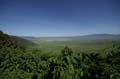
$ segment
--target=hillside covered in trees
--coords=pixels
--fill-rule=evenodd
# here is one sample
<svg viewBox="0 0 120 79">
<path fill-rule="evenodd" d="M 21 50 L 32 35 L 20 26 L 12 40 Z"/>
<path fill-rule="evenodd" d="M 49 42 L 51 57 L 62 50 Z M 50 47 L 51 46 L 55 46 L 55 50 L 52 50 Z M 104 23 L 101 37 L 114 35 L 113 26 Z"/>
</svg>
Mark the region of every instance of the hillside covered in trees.
<svg viewBox="0 0 120 79">
<path fill-rule="evenodd" d="M 6 34 L 1 31 L 0 32 L 0 43 L 1 45 L 11 47 L 9 46 L 14 46 L 18 47 L 16 46 L 21 47 L 19 46 L 23 47 L 22 46 L 34 45 L 34 43 L 28 40 L 15 36 L 11 36 Z"/>
<path fill-rule="evenodd" d="M 0 31 L 0 79 L 120 79 L 120 43 L 118 42 L 114 42 L 112 46 L 107 50 L 100 53 L 94 52 L 82 53 L 84 52 L 77 53 L 72 51 L 69 47 L 70 46 L 65 46 L 61 51 L 60 55 L 53 54 L 49 53 L 50 54 L 42 52 L 40 49 L 31 49 L 31 50 L 26 47 L 28 45 L 33 45 L 33 43 L 24 39 L 11 36 L 7 35 Z M 104 52 L 105 54 L 103 55 L 102 53 Z"/>
</svg>

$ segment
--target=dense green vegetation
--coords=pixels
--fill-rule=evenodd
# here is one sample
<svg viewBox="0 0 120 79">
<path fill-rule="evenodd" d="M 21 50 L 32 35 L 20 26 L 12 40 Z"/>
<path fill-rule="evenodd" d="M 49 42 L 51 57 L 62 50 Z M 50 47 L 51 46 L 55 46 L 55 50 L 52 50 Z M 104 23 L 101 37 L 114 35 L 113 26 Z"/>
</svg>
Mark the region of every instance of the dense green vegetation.
<svg viewBox="0 0 120 79">
<path fill-rule="evenodd" d="M 97 52 L 98 51 L 91 51 L 93 52 L 86 51 L 84 51 L 88 53 L 80 52 L 82 51 L 78 52 L 72 51 L 71 46 L 68 45 L 68 46 L 63 47 L 59 54 L 55 54 L 57 53 L 57 51 L 55 51 L 56 53 L 52 53 L 52 51 L 48 53 L 43 53 L 45 52 L 40 49 L 35 47 L 36 48 L 29 49 L 25 46 L 21 45 L 17 39 L 2 33 L 1 31 L 0 34 L 0 79 L 120 79 L 120 43 L 118 42 L 114 42 L 113 40 L 112 44 L 109 45 L 106 50 Z M 48 50 L 48 48 L 46 45 L 46 50 Z M 104 51 L 104 55 L 103 53 Z"/>
</svg>

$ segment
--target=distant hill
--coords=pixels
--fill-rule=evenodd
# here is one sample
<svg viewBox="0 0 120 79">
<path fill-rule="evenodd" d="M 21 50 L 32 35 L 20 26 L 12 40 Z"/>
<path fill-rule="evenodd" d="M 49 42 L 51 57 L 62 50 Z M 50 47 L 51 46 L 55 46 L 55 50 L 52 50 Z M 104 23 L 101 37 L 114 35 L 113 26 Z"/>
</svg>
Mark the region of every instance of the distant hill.
<svg viewBox="0 0 120 79">
<path fill-rule="evenodd" d="M 75 40 L 120 40 L 120 35 L 106 34 L 92 34 L 90 35 L 78 36 L 64 37 L 24 37 L 26 36 L 22 37 L 22 38 L 33 41 L 62 41 Z"/>
<path fill-rule="evenodd" d="M 36 44 L 31 41 L 23 38 L 22 38 L 18 36 L 10 36 L 13 38 L 17 40 L 19 44 L 20 43 L 23 44 L 25 46 L 26 44 L 26 46 L 30 45 L 34 45 Z"/>
<path fill-rule="evenodd" d="M 33 45 L 34 43 L 26 39 L 20 38 L 20 37 L 8 35 L 4 33 L 1 31 L 0 32 L 0 46 L 5 47 L 9 47 L 13 46 L 16 47 L 20 47 L 24 46 Z"/>
<path fill-rule="evenodd" d="M 76 37 L 79 39 L 83 39 L 96 40 L 106 40 L 104 39 L 113 40 L 120 40 L 120 35 L 107 34 L 91 34 L 93 35 L 88 35 Z"/>
</svg>

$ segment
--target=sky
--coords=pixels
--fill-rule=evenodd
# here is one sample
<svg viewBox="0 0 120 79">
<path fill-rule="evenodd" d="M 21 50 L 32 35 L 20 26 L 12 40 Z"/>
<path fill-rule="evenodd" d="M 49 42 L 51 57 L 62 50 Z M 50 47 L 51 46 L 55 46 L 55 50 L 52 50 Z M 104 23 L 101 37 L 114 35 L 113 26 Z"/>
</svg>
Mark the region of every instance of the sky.
<svg viewBox="0 0 120 79">
<path fill-rule="evenodd" d="M 120 0 L 0 0 L 0 30 L 11 35 L 26 36 L 40 36 L 44 37 L 49 36 L 75 36 L 79 35 L 98 34 L 120 34 Z"/>
</svg>

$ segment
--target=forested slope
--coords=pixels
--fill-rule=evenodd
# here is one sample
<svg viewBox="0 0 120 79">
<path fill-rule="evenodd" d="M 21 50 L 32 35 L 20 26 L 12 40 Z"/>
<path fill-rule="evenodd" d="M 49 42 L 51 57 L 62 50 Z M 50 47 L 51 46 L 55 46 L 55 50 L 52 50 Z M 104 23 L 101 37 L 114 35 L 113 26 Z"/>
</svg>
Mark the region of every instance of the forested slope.
<svg viewBox="0 0 120 79">
<path fill-rule="evenodd" d="M 11 46 L 15 46 L 18 47 L 16 46 L 20 47 L 21 46 L 22 47 L 23 46 L 27 47 L 26 46 L 30 45 L 34 45 L 34 43 L 28 40 L 15 36 L 11 36 L 6 34 L 1 31 L 0 32 L 0 44 L 3 46 L 9 46 L 7 47 Z"/>
</svg>

